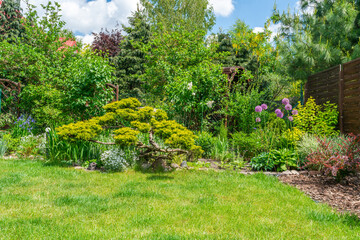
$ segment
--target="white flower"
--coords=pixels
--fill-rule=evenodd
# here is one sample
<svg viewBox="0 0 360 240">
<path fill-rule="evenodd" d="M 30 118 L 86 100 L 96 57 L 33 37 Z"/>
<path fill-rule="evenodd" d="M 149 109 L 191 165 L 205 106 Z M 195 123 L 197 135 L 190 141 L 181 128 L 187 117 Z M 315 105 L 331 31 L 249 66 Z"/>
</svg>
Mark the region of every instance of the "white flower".
<svg viewBox="0 0 360 240">
<path fill-rule="evenodd" d="M 120 149 L 114 149 L 103 152 L 101 156 L 101 160 L 103 164 L 105 169 L 113 171 L 122 171 L 126 170 L 129 166 L 132 166 L 138 159 L 138 155 L 134 152 L 130 152 L 126 153 L 126 152 Z"/>
<path fill-rule="evenodd" d="M 210 101 L 205 104 L 210 108 L 212 108 L 212 106 L 214 102 L 215 101 Z"/>
<path fill-rule="evenodd" d="M 195 96 L 195 92 L 193 92 L 192 95 Z"/>
<path fill-rule="evenodd" d="M 51 130 L 51 128 L 47 127 L 45 130 L 46 133 L 49 133 Z"/>
<path fill-rule="evenodd" d="M 193 83 L 191 81 L 188 85 L 188 90 L 192 90 Z"/>
</svg>

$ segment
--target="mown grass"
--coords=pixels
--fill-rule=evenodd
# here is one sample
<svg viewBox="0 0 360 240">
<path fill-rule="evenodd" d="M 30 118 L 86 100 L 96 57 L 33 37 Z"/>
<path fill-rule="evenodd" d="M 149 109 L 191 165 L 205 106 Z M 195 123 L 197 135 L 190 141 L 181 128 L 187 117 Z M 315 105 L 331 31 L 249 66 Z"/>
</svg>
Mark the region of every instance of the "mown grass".
<svg viewBox="0 0 360 240">
<path fill-rule="evenodd" d="M 260 174 L 252 176 L 244 176 L 234 172 L 197 172 L 181 171 L 165 174 L 147 174 L 131 171 L 124 173 L 108 173 L 90 172 L 54 166 L 46 166 L 37 161 L 23 160 L 0 160 L 0 239 L 7 239 L 360 239 L 360 224 L 357 218 L 347 215 L 339 215 L 325 205 L 316 203 L 295 188 L 284 185 L 275 178 Z"/>
</svg>

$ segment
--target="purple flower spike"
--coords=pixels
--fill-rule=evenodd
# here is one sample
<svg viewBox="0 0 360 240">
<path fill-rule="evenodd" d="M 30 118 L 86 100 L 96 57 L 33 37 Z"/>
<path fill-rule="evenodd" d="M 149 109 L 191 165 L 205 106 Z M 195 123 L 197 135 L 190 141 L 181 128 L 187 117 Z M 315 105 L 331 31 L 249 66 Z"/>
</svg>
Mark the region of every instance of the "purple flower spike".
<svg viewBox="0 0 360 240">
<path fill-rule="evenodd" d="M 256 122 L 261 122 L 261 120 L 258 116 L 256 119 Z"/>
<path fill-rule="evenodd" d="M 266 104 L 262 104 L 261 107 L 263 110 L 267 110 L 268 106 Z"/>
<path fill-rule="evenodd" d="M 284 98 L 283 100 L 282 98 L 282 104 L 285 105 L 289 104 L 289 102 L 290 102 L 288 98 Z"/>
<path fill-rule="evenodd" d="M 293 121 L 293 117 L 292 116 L 288 116 L 289 121 Z"/>
<path fill-rule="evenodd" d="M 289 104 L 286 104 L 285 107 L 286 110 L 291 110 L 292 108 L 293 107 Z"/>
<path fill-rule="evenodd" d="M 295 108 L 292 112 L 293 115 L 297 115 L 298 113 L 298 112 Z"/>
<path fill-rule="evenodd" d="M 282 118 L 283 118 L 284 114 L 282 112 L 278 112 L 280 113 L 277 113 L 277 117 Z"/>
<path fill-rule="evenodd" d="M 281 113 L 281 110 L 280 109 L 276 109 L 275 112 L 277 114 Z"/>
<path fill-rule="evenodd" d="M 262 108 L 261 106 L 256 106 L 255 109 L 255 111 L 260 113 L 263 109 Z"/>
</svg>

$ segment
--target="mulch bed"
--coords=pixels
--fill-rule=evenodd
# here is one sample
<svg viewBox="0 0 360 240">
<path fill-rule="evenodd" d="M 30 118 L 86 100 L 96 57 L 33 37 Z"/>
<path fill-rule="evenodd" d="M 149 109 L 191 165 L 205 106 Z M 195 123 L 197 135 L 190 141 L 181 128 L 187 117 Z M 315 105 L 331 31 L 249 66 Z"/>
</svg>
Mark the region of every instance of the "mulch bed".
<svg viewBox="0 0 360 240">
<path fill-rule="evenodd" d="M 342 212 L 349 212 L 355 214 L 360 218 L 360 176 L 352 177 L 348 177 L 344 180 L 339 183 L 334 180 L 334 178 L 317 174 L 313 175 L 309 174 L 301 174 L 299 175 L 288 175 L 278 176 L 279 180 L 285 183 L 293 186 L 304 192 L 308 195 L 314 200 L 318 202 L 326 203 Z"/>
</svg>

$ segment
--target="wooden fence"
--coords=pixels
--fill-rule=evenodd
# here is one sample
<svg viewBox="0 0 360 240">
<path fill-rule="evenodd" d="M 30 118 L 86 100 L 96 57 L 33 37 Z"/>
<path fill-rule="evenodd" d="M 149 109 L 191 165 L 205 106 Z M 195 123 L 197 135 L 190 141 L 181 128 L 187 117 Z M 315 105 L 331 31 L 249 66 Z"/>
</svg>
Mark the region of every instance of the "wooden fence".
<svg viewBox="0 0 360 240">
<path fill-rule="evenodd" d="M 317 104 L 322 104 L 328 101 L 338 104 L 339 116 L 339 128 L 342 133 L 353 133 L 360 134 L 360 58 L 349 62 L 345 63 L 315 74 L 309 77 L 305 89 L 305 101 L 311 96 L 315 99 Z"/>
</svg>

